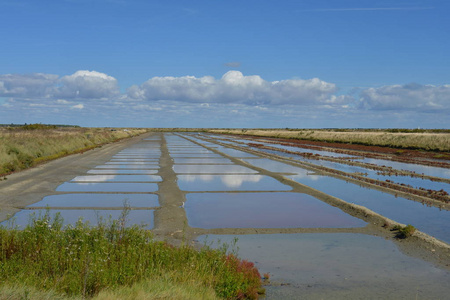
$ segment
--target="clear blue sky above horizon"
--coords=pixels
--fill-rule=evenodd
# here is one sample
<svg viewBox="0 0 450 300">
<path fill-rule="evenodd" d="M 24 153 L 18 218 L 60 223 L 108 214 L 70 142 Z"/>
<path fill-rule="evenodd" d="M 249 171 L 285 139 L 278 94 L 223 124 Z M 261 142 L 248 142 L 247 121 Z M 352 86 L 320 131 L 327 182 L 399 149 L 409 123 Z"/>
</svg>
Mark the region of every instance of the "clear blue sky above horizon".
<svg viewBox="0 0 450 300">
<path fill-rule="evenodd" d="M 0 123 L 68 123 L 86 126 L 201 127 L 403 127 L 448 128 L 450 107 L 450 2 L 442 0 L 395 1 L 391 0 L 369 1 L 363 0 L 221 1 L 68 0 L 54 1 L 0 0 Z"/>
</svg>

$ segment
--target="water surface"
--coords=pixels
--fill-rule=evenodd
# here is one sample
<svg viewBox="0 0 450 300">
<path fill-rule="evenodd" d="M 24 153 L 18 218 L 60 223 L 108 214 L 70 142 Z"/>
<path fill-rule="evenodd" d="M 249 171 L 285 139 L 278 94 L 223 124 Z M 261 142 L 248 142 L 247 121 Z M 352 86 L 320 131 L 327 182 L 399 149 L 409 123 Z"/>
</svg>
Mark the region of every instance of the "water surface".
<svg viewBox="0 0 450 300">
<path fill-rule="evenodd" d="M 124 207 L 124 206 L 144 208 L 145 207 L 154 207 L 159 206 L 158 196 L 153 194 L 83 194 L 80 193 L 76 194 L 69 194 L 53 195 L 45 197 L 42 200 L 26 207 L 101 207 Z"/>
<path fill-rule="evenodd" d="M 400 252 L 394 243 L 379 237 L 360 234 L 343 233 L 323 234 L 288 234 L 244 235 L 238 236 L 239 257 L 256 263 L 261 274 L 269 273 L 271 282 L 279 283 L 276 287 L 267 287 L 267 299 L 447 299 L 450 292 L 450 272 L 437 268 L 430 264 L 419 259 L 407 256 Z M 221 243 L 233 244 L 233 239 L 237 236 L 225 235 L 211 235 L 198 237 L 199 242 L 208 244 L 220 238 Z M 281 287 L 280 283 L 286 284 Z"/>
<path fill-rule="evenodd" d="M 364 227 L 367 223 L 357 218 L 350 216 L 337 208 L 329 205 L 309 195 L 298 193 L 288 193 L 201 193 L 187 194 L 185 208 L 190 227 L 211 228 L 339 228 Z"/>
<path fill-rule="evenodd" d="M 65 226 L 70 224 L 74 226 L 81 217 L 84 222 L 88 221 L 90 226 L 96 226 L 101 218 L 106 221 L 110 215 L 113 220 L 117 220 L 121 217 L 122 210 L 96 210 L 82 209 L 78 210 L 66 209 L 49 209 L 48 211 L 51 217 L 54 217 L 58 212 L 64 221 L 63 224 Z M 154 227 L 154 221 L 153 210 L 130 210 L 127 220 L 126 226 L 139 225 L 145 225 L 144 228 L 151 229 Z M 14 215 L 14 224 L 18 225 L 22 228 L 28 224 L 32 216 L 38 217 L 39 215 L 43 216 L 47 210 L 36 210 L 22 210 Z M 0 223 L 3 225 L 8 225 L 8 221 Z"/>
<path fill-rule="evenodd" d="M 136 183 L 132 182 L 128 183 L 114 183 L 110 182 L 94 183 L 85 183 L 65 182 L 56 188 L 56 191 L 67 192 L 156 192 L 158 189 L 158 185 L 155 183 Z"/>
<path fill-rule="evenodd" d="M 188 191 L 284 191 L 291 190 L 291 187 L 283 184 L 276 180 L 270 177 L 262 175 L 177 175 L 178 180 L 178 184 L 181 190 Z"/>
</svg>

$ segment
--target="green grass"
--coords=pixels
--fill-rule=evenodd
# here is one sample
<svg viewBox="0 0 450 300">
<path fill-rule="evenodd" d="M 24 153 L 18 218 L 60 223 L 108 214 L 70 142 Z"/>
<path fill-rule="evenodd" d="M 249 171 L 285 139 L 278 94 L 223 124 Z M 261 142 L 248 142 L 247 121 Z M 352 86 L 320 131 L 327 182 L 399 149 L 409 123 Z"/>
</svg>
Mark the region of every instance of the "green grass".
<svg viewBox="0 0 450 300">
<path fill-rule="evenodd" d="M 0 298 L 14 299 L 14 297 L 7 298 L 5 290 L 21 299 L 25 294 L 35 293 L 31 298 L 60 297 L 97 297 L 122 299 L 124 295 L 141 295 L 148 294 L 150 290 L 157 290 L 168 299 L 193 299 L 200 293 L 229 299 L 256 299 L 261 291 L 261 276 L 252 263 L 237 258 L 235 254 L 227 253 L 226 245 L 220 249 L 212 249 L 205 246 L 200 251 L 187 246 L 174 247 L 166 243 L 153 240 L 151 232 L 137 226 L 125 227 L 127 209 L 119 220 L 99 220 L 99 226 L 92 227 L 80 220 L 75 225 L 63 227 L 61 217 L 50 218 L 48 210 L 45 215 L 33 218 L 23 231 L 11 225 L 0 229 Z"/>
</svg>

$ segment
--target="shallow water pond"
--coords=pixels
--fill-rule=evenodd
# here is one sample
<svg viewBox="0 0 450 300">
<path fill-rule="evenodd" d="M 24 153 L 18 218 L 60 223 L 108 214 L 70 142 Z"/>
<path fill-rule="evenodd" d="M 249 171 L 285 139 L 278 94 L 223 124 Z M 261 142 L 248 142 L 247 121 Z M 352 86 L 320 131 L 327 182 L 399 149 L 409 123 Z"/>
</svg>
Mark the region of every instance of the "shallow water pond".
<svg viewBox="0 0 450 300">
<path fill-rule="evenodd" d="M 117 220 L 121 217 L 122 210 L 96 210 L 82 209 L 78 210 L 68 209 L 49 209 L 48 212 L 53 218 L 58 212 L 64 221 L 63 224 L 65 226 L 70 224 L 74 226 L 81 217 L 84 222 L 88 221 L 89 225 L 96 226 L 101 219 L 106 220 L 111 216 L 112 220 Z M 151 229 L 154 227 L 154 219 L 153 210 L 130 210 L 128 216 L 126 226 L 139 225 L 145 225 L 144 228 Z M 31 216 L 45 215 L 46 210 L 36 210 L 23 210 L 17 213 L 13 216 L 14 220 L 14 225 L 18 225 L 23 228 L 28 224 Z M 3 225 L 8 226 L 8 221 L 0 223 Z"/>
<path fill-rule="evenodd" d="M 114 158 L 109 161 L 111 162 L 140 162 L 138 163 L 147 162 L 159 162 L 159 158 Z"/>
<path fill-rule="evenodd" d="M 110 182 L 106 183 L 105 182 L 99 183 L 85 183 L 65 182 L 56 188 L 56 191 L 67 192 L 156 192 L 158 189 L 158 185 L 155 183 L 136 183 L 132 182 L 128 183 L 114 183 Z"/>
<path fill-rule="evenodd" d="M 230 159 L 224 158 L 173 158 L 174 163 L 177 164 L 233 164 Z"/>
<path fill-rule="evenodd" d="M 291 190 L 291 187 L 283 184 L 276 180 L 270 177 L 262 175 L 177 175 L 178 180 L 178 184 L 181 190 L 188 191 L 284 191 Z"/>
<path fill-rule="evenodd" d="M 203 153 L 195 152 L 193 153 L 172 153 L 169 155 L 173 158 L 220 158 L 223 157 L 219 155 L 214 153 Z"/>
<path fill-rule="evenodd" d="M 157 182 L 162 181 L 162 177 L 155 175 L 88 175 L 84 176 L 78 176 L 71 180 L 71 182 Z"/>
<path fill-rule="evenodd" d="M 255 262 L 261 274 L 270 273 L 270 281 L 279 284 L 272 287 L 266 287 L 268 299 L 424 299 L 446 299 L 450 293 L 450 272 L 439 269 L 430 264 L 419 259 L 407 256 L 400 252 L 394 243 L 379 237 L 360 234 L 342 233 L 323 233 L 319 234 L 279 234 L 230 236 L 232 235 L 213 235 L 197 237 L 200 243 L 209 243 L 218 240 L 229 245 L 233 245 L 233 240 L 237 237 L 238 254 L 241 258 Z M 281 287 L 280 283 L 286 284 Z"/>
<path fill-rule="evenodd" d="M 69 194 L 53 195 L 45 197 L 42 200 L 26 207 L 101 207 L 123 207 L 126 205 L 130 207 L 137 207 L 141 208 L 146 207 L 154 207 L 159 206 L 158 196 L 153 194 L 83 194 L 80 193 L 76 194 Z"/>
<path fill-rule="evenodd" d="M 258 157 L 254 155 L 246 152 L 233 149 L 224 147 L 218 147 L 217 150 L 227 155 L 235 157 Z"/>
<path fill-rule="evenodd" d="M 130 164 L 124 165 L 114 165 L 108 164 L 110 165 L 101 165 L 94 167 L 97 169 L 159 169 L 159 165 L 153 164 L 155 165 L 128 165 Z"/>
<path fill-rule="evenodd" d="M 254 173 L 258 173 L 258 172 L 249 168 L 243 166 L 237 165 L 174 165 L 173 168 L 174 172 L 177 173 L 193 174 L 198 173 Z"/>
<path fill-rule="evenodd" d="M 159 161 L 157 160 L 153 160 L 155 161 L 136 161 L 132 162 L 124 161 L 110 161 L 105 163 L 105 165 L 140 165 L 145 166 L 149 165 L 150 166 L 155 165 L 159 165 Z"/>
<path fill-rule="evenodd" d="M 91 174 L 106 174 L 110 175 L 129 174 L 154 174 L 158 173 L 158 170 L 152 170 L 134 169 L 130 170 L 122 169 L 92 169 L 94 170 L 90 170 L 86 173 Z"/>
<path fill-rule="evenodd" d="M 367 223 L 343 212 L 337 208 L 329 205 L 313 197 L 305 194 L 284 192 L 286 193 L 201 193 L 187 194 L 185 208 L 190 227 L 212 228 L 332 228 L 364 227 Z"/>
<path fill-rule="evenodd" d="M 347 202 L 364 206 L 386 217 L 398 222 L 405 224 L 411 224 L 422 231 L 448 243 L 450 242 L 450 226 L 450 211 L 440 210 L 435 207 L 428 207 L 420 203 L 377 190 L 367 188 L 332 177 L 327 176 L 311 175 L 304 169 L 273 161 L 264 159 L 265 160 L 248 160 L 248 162 L 258 166 L 266 165 L 266 169 L 276 172 L 289 172 L 296 173 L 296 175 L 290 175 L 286 177 L 343 200 Z"/>
</svg>

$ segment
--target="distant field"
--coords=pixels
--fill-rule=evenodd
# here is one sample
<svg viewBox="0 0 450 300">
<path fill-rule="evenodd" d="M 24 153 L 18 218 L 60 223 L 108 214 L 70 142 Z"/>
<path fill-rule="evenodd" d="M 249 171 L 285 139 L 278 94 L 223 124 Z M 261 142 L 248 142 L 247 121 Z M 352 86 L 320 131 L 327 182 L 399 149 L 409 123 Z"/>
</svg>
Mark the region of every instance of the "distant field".
<svg viewBox="0 0 450 300">
<path fill-rule="evenodd" d="M 6 128 L 0 128 L 0 175 L 28 168 L 42 162 L 95 148 L 101 145 L 147 132 L 147 129 L 120 129 L 92 128 L 66 127 L 47 126 L 38 124 L 19 127 Z"/>
<path fill-rule="evenodd" d="M 374 130 L 370 131 L 366 130 L 314 130 L 302 129 L 294 130 L 288 129 L 284 130 L 264 129 L 212 129 L 207 132 L 216 133 L 221 133 L 243 135 L 248 135 L 307 140 L 358 144 L 372 146 L 379 146 L 408 149 L 415 149 L 431 151 L 441 151 L 445 152 L 450 151 L 450 130 Z"/>
</svg>

